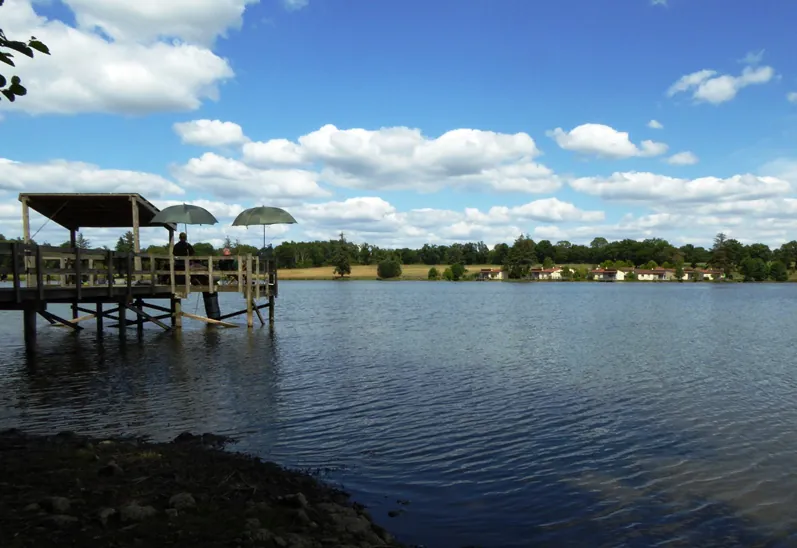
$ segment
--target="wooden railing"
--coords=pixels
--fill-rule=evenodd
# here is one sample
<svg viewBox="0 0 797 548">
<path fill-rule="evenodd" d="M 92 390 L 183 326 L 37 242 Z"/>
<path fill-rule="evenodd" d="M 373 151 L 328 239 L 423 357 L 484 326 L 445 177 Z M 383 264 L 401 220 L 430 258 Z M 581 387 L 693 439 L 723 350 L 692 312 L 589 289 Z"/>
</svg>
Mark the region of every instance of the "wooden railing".
<svg viewBox="0 0 797 548">
<path fill-rule="evenodd" d="M 44 299 L 49 289 L 75 288 L 78 301 L 84 288 L 108 287 L 110 296 L 115 293 L 113 288 L 123 286 L 129 287 L 151 286 L 153 295 L 167 291 L 184 298 L 193 292 L 238 291 L 254 298 L 277 296 L 278 290 L 277 274 L 274 262 L 255 255 L 177 257 L 165 254 L 141 253 L 124 253 L 103 249 L 88 249 L 53 247 L 17 242 L 0 242 L 0 272 L 11 277 L 14 291 L 18 293 L 24 288 L 37 288 L 39 297 Z"/>
</svg>

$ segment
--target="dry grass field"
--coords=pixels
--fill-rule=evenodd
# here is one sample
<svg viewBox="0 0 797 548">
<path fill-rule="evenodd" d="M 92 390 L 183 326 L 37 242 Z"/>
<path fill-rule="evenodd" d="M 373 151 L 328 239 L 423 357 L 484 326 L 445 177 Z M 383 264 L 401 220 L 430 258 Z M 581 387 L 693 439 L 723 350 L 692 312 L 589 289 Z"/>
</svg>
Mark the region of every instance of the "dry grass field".
<svg viewBox="0 0 797 548">
<path fill-rule="evenodd" d="M 333 266 L 300 269 L 280 269 L 278 275 L 280 280 L 330 280 L 335 278 Z M 402 280 L 426 280 L 431 266 L 414 264 L 412 265 L 402 265 Z M 352 265 L 352 273 L 347 278 L 363 280 L 372 280 L 377 279 L 377 265 Z M 500 268 L 500 266 L 486 265 L 471 265 L 467 267 L 468 273 L 477 272 L 483 268 Z M 436 265 L 437 270 L 442 273 L 448 265 Z"/>
</svg>

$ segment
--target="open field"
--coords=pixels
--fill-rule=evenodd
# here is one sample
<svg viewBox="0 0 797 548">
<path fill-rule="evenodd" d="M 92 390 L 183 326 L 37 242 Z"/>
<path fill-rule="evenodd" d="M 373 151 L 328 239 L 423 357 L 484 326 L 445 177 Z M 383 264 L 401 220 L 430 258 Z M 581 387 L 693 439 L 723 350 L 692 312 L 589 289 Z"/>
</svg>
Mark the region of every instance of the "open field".
<svg viewBox="0 0 797 548">
<path fill-rule="evenodd" d="M 337 277 L 333 274 L 334 266 L 298 269 L 279 269 L 278 274 L 280 280 L 329 280 Z M 402 265 L 402 280 L 426 280 L 431 266 L 427 265 L 413 264 L 411 265 Z M 372 280 L 377 278 L 377 265 L 351 265 L 351 275 L 346 278 L 365 280 Z M 477 272 L 483 268 L 501 268 L 496 265 L 467 265 L 468 273 Z M 449 265 L 434 265 L 441 274 Z"/>
</svg>

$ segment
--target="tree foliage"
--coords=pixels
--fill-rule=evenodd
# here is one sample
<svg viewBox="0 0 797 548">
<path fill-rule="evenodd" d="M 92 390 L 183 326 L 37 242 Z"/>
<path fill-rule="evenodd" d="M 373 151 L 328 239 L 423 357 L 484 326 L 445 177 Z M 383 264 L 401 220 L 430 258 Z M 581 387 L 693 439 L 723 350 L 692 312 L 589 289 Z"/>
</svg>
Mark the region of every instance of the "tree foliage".
<svg viewBox="0 0 797 548">
<path fill-rule="evenodd" d="M 402 270 L 400 262 L 394 258 L 390 258 L 380 262 L 377 267 L 377 274 L 379 278 L 386 279 L 397 278 L 401 276 Z"/>
<path fill-rule="evenodd" d="M 341 277 L 351 274 L 350 253 L 350 249 L 342 231 L 339 238 L 339 244 L 334 257 L 333 256 L 334 274 Z"/>
<path fill-rule="evenodd" d="M 428 272 L 428 274 L 427 278 L 430 280 L 439 280 L 440 278 L 440 274 L 437 268 L 435 267 L 431 267 Z"/>
<path fill-rule="evenodd" d="M 34 58 L 34 51 L 48 55 L 50 54 L 48 47 L 33 36 L 26 42 L 15 40 L 7 38 L 1 27 L 0 30 L 0 62 L 13 67 L 17 66 L 14 60 L 15 54 L 21 54 L 31 58 Z M 6 98 L 9 102 L 14 102 L 18 96 L 25 96 L 28 90 L 23 86 L 20 78 L 15 75 L 11 76 L 10 80 L 2 73 L 0 73 L 0 94 Z M 4 5 L 4 0 L 0 0 L 0 7 Z"/>
</svg>

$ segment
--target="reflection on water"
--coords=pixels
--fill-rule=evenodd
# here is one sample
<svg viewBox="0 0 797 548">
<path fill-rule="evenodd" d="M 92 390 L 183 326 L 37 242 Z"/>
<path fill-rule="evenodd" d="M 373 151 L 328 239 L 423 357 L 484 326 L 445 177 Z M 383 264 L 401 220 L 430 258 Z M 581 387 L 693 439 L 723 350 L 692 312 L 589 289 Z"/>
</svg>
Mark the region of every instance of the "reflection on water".
<svg viewBox="0 0 797 548">
<path fill-rule="evenodd" d="M 790 285 L 722 286 L 711 284 L 504 284 L 287 282 L 278 303 L 276 330 L 211 329 L 189 322 L 180 334 L 166 334 L 149 327 L 140 341 L 132 329 L 125 344 L 110 332 L 98 340 L 91 324 L 80 335 L 42 326 L 37 354 L 27 358 L 22 347 L 20 317 L 4 312 L 0 332 L 8 343 L 0 358 L 0 425 L 45 432 L 64 428 L 91 433 L 141 433 L 165 440 L 185 430 L 214 432 L 238 437 L 237 447 L 294 466 L 333 466 L 333 476 L 373 509 L 374 516 L 406 540 L 432 546 L 489 546 L 789 546 L 797 544 L 797 480 L 792 471 L 797 442 L 797 374 L 794 367 L 797 287 Z M 399 498 L 412 501 L 403 515 L 392 520 L 385 516 Z M 224 295 L 226 309 L 239 305 L 238 295 Z"/>
</svg>

